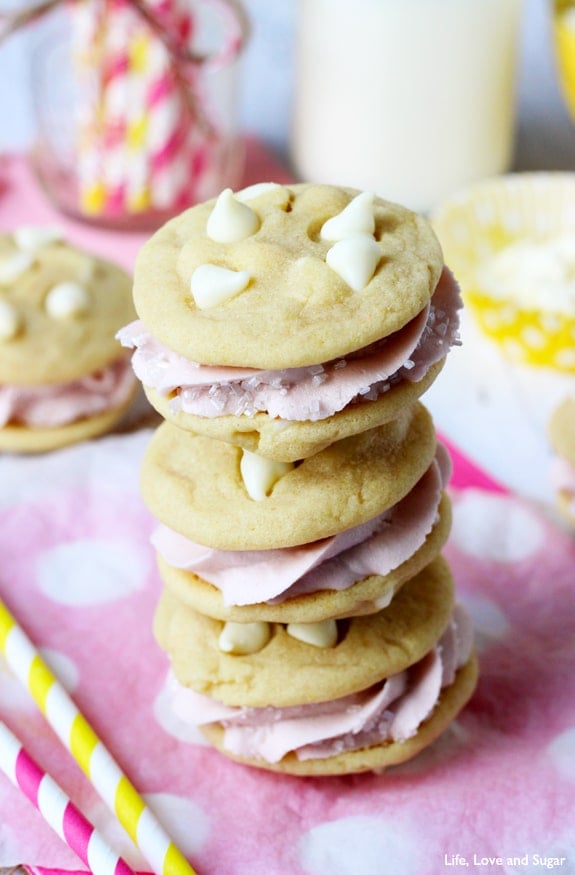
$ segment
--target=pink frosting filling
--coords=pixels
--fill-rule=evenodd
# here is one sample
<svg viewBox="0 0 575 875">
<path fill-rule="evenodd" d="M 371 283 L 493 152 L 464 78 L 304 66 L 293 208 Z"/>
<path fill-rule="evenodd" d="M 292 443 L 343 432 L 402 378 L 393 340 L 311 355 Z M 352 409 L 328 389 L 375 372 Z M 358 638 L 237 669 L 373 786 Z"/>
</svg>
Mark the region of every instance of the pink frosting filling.
<svg viewBox="0 0 575 875">
<path fill-rule="evenodd" d="M 276 763 L 292 750 L 300 760 L 333 756 L 342 752 L 370 746 L 386 741 L 401 742 L 415 735 L 420 725 L 432 712 L 439 698 L 442 688 L 452 683 L 456 672 L 469 658 L 473 644 L 473 629 L 468 615 L 460 605 L 456 605 L 449 625 L 434 649 L 415 665 L 369 689 L 331 702 L 285 708 L 238 708 L 226 706 L 209 697 L 184 687 L 172 678 L 173 709 L 184 722 L 199 726 L 219 722 L 225 729 L 224 748 L 237 755 Z"/>
<path fill-rule="evenodd" d="M 344 358 L 324 364 L 275 371 L 205 366 L 189 360 L 168 349 L 152 336 L 140 320 L 121 329 L 117 336 L 123 345 L 134 350 L 132 362 L 136 374 L 143 384 L 166 396 L 175 394 L 170 403 L 173 410 L 209 418 L 225 415 L 252 415 L 263 410 L 273 417 L 288 421 L 316 421 L 329 417 L 352 403 L 377 399 L 399 381 L 405 379 L 416 382 L 422 379 L 432 365 L 446 355 L 450 347 L 458 342 L 460 296 L 458 284 L 445 267 L 430 304 L 405 326 L 383 341 L 366 348 L 364 355 Z"/>
<path fill-rule="evenodd" d="M 57 427 L 119 407 L 127 400 L 134 387 L 134 376 L 128 359 L 122 358 L 84 378 L 60 384 L 48 384 L 40 386 L 28 386 L 0 385 L 0 427 L 12 424 L 41 428 Z"/>
<path fill-rule="evenodd" d="M 256 551 L 225 551 L 208 548 L 193 542 L 161 524 L 152 535 L 152 543 L 168 564 L 194 573 L 220 589 L 225 605 L 245 605 L 266 602 L 280 602 L 297 595 L 324 590 L 344 590 L 371 574 L 385 575 L 406 561 L 424 542 L 437 519 L 437 510 L 442 491 L 451 473 L 450 457 L 444 447 L 439 445 L 435 461 L 411 492 L 393 507 L 374 519 L 334 536 L 297 547 Z"/>
</svg>

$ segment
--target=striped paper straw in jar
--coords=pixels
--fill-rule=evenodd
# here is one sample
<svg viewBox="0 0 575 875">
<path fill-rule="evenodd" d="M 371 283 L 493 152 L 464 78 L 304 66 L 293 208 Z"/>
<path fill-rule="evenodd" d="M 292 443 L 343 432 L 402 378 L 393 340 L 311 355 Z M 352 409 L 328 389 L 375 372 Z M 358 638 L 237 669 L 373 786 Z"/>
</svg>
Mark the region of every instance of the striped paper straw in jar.
<svg viewBox="0 0 575 875">
<path fill-rule="evenodd" d="M 203 66 L 187 65 L 187 83 L 183 83 L 166 45 L 148 25 L 130 0 L 83 0 L 72 5 L 73 51 L 78 70 L 78 161 L 77 166 L 80 208 L 88 216 L 107 216 L 114 218 L 145 213 L 174 213 L 212 193 L 207 190 L 219 161 L 217 154 L 222 148 L 215 125 L 211 121 L 207 97 L 202 92 Z M 149 0 L 147 6 L 157 21 L 170 34 L 173 44 L 183 51 L 190 50 L 198 24 L 194 4 L 187 0 Z"/>
</svg>

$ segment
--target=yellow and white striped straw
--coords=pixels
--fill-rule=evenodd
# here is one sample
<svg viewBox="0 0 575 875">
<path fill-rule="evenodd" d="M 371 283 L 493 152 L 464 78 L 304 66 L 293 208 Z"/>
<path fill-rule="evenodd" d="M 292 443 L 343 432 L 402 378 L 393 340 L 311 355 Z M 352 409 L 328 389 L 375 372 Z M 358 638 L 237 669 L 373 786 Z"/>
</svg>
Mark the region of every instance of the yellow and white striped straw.
<svg viewBox="0 0 575 875">
<path fill-rule="evenodd" d="M 62 743 L 85 773 L 93 787 L 115 815 L 153 870 L 158 875 L 196 875 L 193 869 L 169 837 L 61 684 L 43 660 L 33 644 L 2 601 L 0 601 L 0 649 L 12 671 L 29 692 Z"/>
</svg>

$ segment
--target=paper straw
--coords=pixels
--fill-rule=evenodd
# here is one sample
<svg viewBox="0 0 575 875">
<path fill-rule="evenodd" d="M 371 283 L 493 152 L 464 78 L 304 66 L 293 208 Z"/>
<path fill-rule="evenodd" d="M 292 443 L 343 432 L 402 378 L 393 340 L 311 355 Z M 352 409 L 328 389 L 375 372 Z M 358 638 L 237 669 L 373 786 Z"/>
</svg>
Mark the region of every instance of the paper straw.
<svg viewBox="0 0 575 875">
<path fill-rule="evenodd" d="M 83 97 L 79 102 L 78 170 L 80 205 L 86 214 L 120 217 L 155 210 L 180 210 L 189 202 L 197 168 L 204 172 L 205 160 L 202 156 L 206 139 L 186 102 L 165 45 L 140 16 L 130 0 L 105 0 L 106 17 L 101 18 L 102 0 L 88 0 L 73 6 L 74 47 Z M 188 0 L 149 0 L 150 11 L 169 29 L 181 49 L 188 46 L 194 29 L 194 17 Z M 85 100 L 85 94 L 92 94 L 93 100 Z"/>
<path fill-rule="evenodd" d="M 219 101 L 224 92 L 205 78 L 230 65 L 239 55 L 249 29 L 242 5 L 234 0 L 215 0 L 199 5 L 182 0 L 85 0 L 71 4 L 72 55 L 77 89 L 74 111 L 76 118 L 78 206 L 82 213 L 121 221 L 131 217 L 179 212 L 194 202 L 205 199 L 221 188 L 221 172 L 235 165 L 231 136 L 222 116 Z M 212 53 L 200 54 L 194 49 L 197 35 L 212 29 L 214 13 L 222 25 L 221 46 Z"/>
<path fill-rule="evenodd" d="M 0 722 L 0 768 L 16 787 L 34 804 L 45 820 L 67 845 L 95 875 L 134 875 L 133 871 L 120 856 L 113 851 L 94 827 L 74 805 L 54 779 L 43 770 L 24 748 L 22 744 L 3 722 Z"/>
<path fill-rule="evenodd" d="M 13 672 L 29 692 L 60 740 L 86 775 L 95 789 L 117 818 L 157 875 L 195 875 L 194 871 L 167 834 L 63 687 L 42 659 L 39 653 L 2 601 L 0 601 L 0 649 Z"/>
</svg>

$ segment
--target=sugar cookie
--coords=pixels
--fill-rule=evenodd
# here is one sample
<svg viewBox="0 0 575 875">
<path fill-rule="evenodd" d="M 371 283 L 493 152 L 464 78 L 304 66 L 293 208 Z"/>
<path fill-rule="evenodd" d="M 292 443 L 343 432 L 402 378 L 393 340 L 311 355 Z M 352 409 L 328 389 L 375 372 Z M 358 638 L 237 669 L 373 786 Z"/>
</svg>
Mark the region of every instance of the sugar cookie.
<svg viewBox="0 0 575 875">
<path fill-rule="evenodd" d="M 0 237 L 0 449 L 30 453 L 47 450 L 103 433 L 112 427 L 133 400 L 137 386 L 125 354 L 118 346 L 114 333 L 134 313 L 130 295 L 131 279 L 122 269 L 98 257 L 79 250 L 40 228 L 24 228 Z"/>
</svg>

